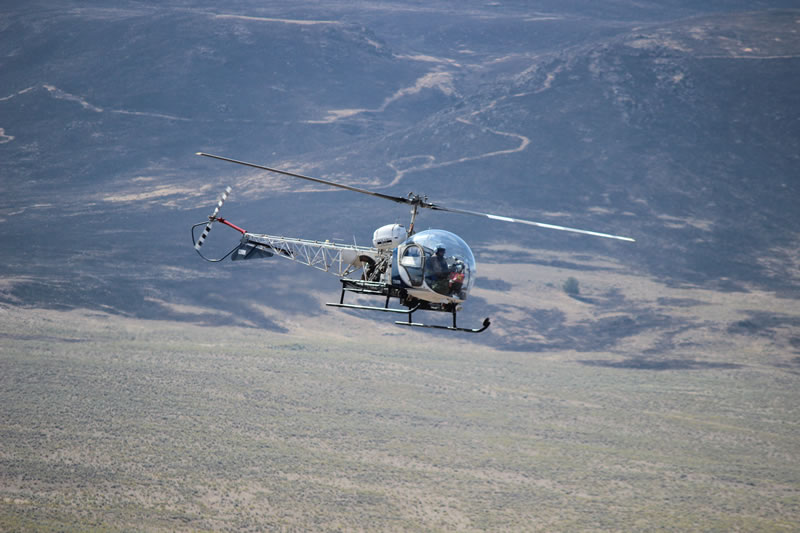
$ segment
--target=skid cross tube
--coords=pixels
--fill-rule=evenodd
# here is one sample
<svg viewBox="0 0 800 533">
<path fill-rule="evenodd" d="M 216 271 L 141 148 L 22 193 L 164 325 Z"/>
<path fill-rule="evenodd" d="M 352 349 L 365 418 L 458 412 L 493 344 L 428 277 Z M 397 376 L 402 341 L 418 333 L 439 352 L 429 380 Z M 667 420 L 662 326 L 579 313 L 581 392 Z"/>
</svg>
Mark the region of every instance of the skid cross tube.
<svg viewBox="0 0 800 533">
<path fill-rule="evenodd" d="M 346 278 L 342 278 L 342 287 L 339 303 L 326 303 L 327 306 L 350 309 L 365 310 L 396 313 L 411 313 L 420 308 L 421 302 L 408 309 L 390 308 L 389 305 L 390 300 L 393 295 L 391 287 L 383 283 L 377 282 L 370 282 Z M 359 294 L 378 295 L 386 295 L 386 298 L 384 307 L 357 305 L 359 304 L 344 304 L 344 298 L 347 291 Z"/>
<path fill-rule="evenodd" d="M 458 307 L 455 303 L 441 304 L 433 304 L 426 301 L 409 298 L 405 290 L 385 283 L 347 278 L 341 278 L 342 289 L 338 303 L 327 303 L 328 306 L 342 308 L 396 313 L 407 314 L 407 321 L 395 321 L 399 325 L 476 333 L 484 332 L 490 325 L 489 317 L 485 319 L 481 327 L 477 328 L 463 328 L 457 326 L 457 315 Z M 424 310 L 451 313 L 452 319 L 452 326 L 447 326 L 419 323 L 413 322 L 413 313 L 420 310 Z M 378 296 L 382 294 L 386 296 L 384 307 L 344 304 L 345 291 Z M 399 298 L 408 309 L 390 308 L 388 303 L 392 297 Z"/>
</svg>

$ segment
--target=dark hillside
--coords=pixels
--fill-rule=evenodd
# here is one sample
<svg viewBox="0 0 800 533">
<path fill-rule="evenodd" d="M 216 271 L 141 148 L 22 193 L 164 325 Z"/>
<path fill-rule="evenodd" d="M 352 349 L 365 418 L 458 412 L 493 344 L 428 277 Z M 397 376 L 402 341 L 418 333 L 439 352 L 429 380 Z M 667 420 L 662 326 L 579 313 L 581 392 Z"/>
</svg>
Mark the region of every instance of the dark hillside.
<svg viewBox="0 0 800 533">
<path fill-rule="evenodd" d="M 428 213 L 422 225 L 453 229 L 474 245 L 481 261 L 497 259 L 484 251 L 498 243 L 620 259 L 628 270 L 679 284 L 742 290 L 758 288 L 795 296 L 800 282 L 797 158 L 800 152 L 798 11 L 782 10 L 731 13 L 722 6 L 631 3 L 546 5 L 534 12 L 521 3 L 500 7 L 468 2 L 457 12 L 443 4 L 382 4 L 359 10 L 338 4 L 253 5 L 243 1 L 220 9 L 193 3 L 156 6 L 38 8 L 34 5 L 5 10 L 0 46 L 0 144 L 3 235 L 2 300 L 17 305 L 102 308 L 142 316 L 162 316 L 165 310 L 147 303 L 153 294 L 184 305 L 226 305 L 234 317 L 259 322 L 248 310 L 253 299 L 275 307 L 319 313 L 317 302 L 290 291 L 291 286 L 332 291 L 336 281 L 287 265 L 226 265 L 209 271 L 189 247 L 188 224 L 205 218 L 224 184 L 236 186 L 226 214 L 251 229 L 367 243 L 375 226 L 406 219 L 406 211 L 339 192 L 298 192 L 302 187 L 192 156 L 199 149 L 334 178 L 401 195 L 413 189 L 447 205 L 632 235 L 640 242 L 631 246 Z M 531 265 L 545 260 L 526 256 Z"/>
<path fill-rule="evenodd" d="M 800 229 L 794 206 L 800 195 L 800 185 L 795 174 L 800 149 L 799 36 L 796 28 L 800 12 L 771 12 L 696 19 L 629 33 L 612 40 L 541 57 L 519 73 L 468 99 L 461 106 L 438 113 L 413 130 L 393 137 L 402 152 L 416 156 L 404 158 L 403 183 L 416 190 L 423 188 L 436 198 L 449 197 L 454 181 L 459 191 L 469 191 L 521 216 L 540 220 L 547 211 L 570 214 L 561 223 L 605 228 L 616 233 L 634 233 L 640 240 L 635 251 L 641 266 L 676 283 L 712 283 L 725 277 L 727 287 L 754 285 L 782 291 L 796 291 L 799 279 L 790 254 Z M 536 235 L 552 248 L 565 245 L 562 234 Z M 783 269 L 760 258 L 777 256 L 790 262 Z M 515 239 L 522 239 L 525 228 L 508 228 Z M 604 242 L 581 243 L 577 245 L 603 250 Z"/>
<path fill-rule="evenodd" d="M 325 21 L 308 26 L 290 23 L 258 23 L 235 17 L 219 17 L 209 13 L 150 9 L 130 11 L 61 11 L 13 14 L 7 26 L 8 39 L 0 68 L 9 74 L 1 82 L 4 129 L 15 141 L 2 146 L 7 158 L 21 162 L 8 169 L 12 173 L 6 183 L 21 201 L 35 194 L 28 185 L 31 177 L 59 190 L 119 186 L 107 183 L 153 164 L 173 166 L 202 146 L 215 145 L 284 156 L 311 151 L 349 139 L 352 129 L 308 123 L 325 119 L 328 110 L 350 106 L 379 107 L 383 92 L 375 86 L 400 87 L 427 72 L 424 64 L 397 61 L 372 32 L 358 25 Z M 379 126 L 391 129 L 391 121 Z"/>
</svg>

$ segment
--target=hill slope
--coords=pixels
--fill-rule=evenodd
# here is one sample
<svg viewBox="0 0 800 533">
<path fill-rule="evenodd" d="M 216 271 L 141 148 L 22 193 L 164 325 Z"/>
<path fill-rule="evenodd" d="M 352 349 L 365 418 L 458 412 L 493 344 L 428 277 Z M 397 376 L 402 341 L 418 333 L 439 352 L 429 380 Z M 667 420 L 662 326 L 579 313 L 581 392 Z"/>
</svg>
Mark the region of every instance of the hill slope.
<svg viewBox="0 0 800 533">
<path fill-rule="evenodd" d="M 793 210 L 800 193 L 795 171 L 800 146 L 798 10 L 727 13 L 671 20 L 653 6 L 624 19 L 620 2 L 592 19 L 579 15 L 579 4 L 542 14 L 515 5 L 491 12 L 477 5 L 456 13 L 438 6 L 420 10 L 389 5 L 358 13 L 337 5 L 327 8 L 254 7 L 245 3 L 224 14 L 204 7 L 46 10 L 33 8 L 10 11 L 5 21 L 0 88 L 4 214 L 3 301 L 12 304 L 102 308 L 135 315 L 186 317 L 151 301 L 225 309 L 231 321 L 280 328 L 280 324 L 251 311 L 254 303 L 305 313 L 319 313 L 317 292 L 336 284 L 286 264 L 228 265 L 210 271 L 188 247 L 188 223 L 205 217 L 224 183 L 236 186 L 226 214 L 248 228 L 311 237 L 367 242 L 374 227 L 393 221 L 405 222 L 406 212 L 342 193 L 315 191 L 192 157 L 198 148 L 326 176 L 393 193 L 422 192 L 447 205 L 633 235 L 640 242 L 631 246 L 431 214 L 422 223 L 454 230 L 475 246 L 480 263 L 544 264 L 551 252 L 615 258 L 627 271 L 659 278 L 674 286 L 736 290 L 767 289 L 795 298 L 800 285 L 799 222 Z M 518 244 L 543 250 L 540 255 L 514 252 Z M 697 15 L 689 6 L 674 13 Z"/>
</svg>

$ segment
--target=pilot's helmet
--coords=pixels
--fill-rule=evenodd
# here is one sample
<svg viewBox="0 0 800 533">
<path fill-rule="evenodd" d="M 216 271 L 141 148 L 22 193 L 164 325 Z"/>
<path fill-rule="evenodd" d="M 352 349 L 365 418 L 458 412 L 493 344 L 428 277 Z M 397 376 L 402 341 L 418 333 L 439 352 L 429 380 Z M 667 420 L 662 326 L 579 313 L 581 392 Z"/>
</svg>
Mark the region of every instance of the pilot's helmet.
<svg viewBox="0 0 800 533">
<path fill-rule="evenodd" d="M 437 254 L 441 251 L 443 254 L 446 250 L 445 245 L 441 243 L 436 245 L 436 249 L 435 250 Z"/>
</svg>

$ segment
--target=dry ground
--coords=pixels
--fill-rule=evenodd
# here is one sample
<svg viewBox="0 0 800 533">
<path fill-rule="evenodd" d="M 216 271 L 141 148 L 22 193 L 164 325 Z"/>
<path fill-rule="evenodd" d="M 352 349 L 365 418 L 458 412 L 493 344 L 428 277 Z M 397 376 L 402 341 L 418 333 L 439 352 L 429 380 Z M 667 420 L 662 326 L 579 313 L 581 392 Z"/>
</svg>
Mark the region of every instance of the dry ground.
<svg viewBox="0 0 800 533">
<path fill-rule="evenodd" d="M 797 531 L 800 527 L 800 366 L 796 303 L 763 293 L 724 293 L 698 289 L 675 289 L 610 268 L 602 273 L 541 266 L 535 279 L 524 279 L 501 265 L 486 265 L 481 275 L 508 282 L 475 292 L 495 305 L 507 304 L 508 320 L 495 316 L 494 335 L 506 334 L 514 311 L 524 319 L 551 308 L 562 314 L 551 330 L 526 332 L 535 351 L 501 351 L 454 336 L 452 340 L 347 316 L 352 329 L 335 329 L 342 316 L 327 313 L 308 323 L 300 316 L 284 321 L 287 333 L 269 333 L 254 328 L 202 327 L 183 323 L 144 321 L 99 313 L 0 309 L 0 530 L 178 530 L 652 531 Z M 627 333 L 605 350 L 548 349 L 579 327 L 607 325 L 614 316 Z M 580 279 L 583 301 L 568 297 L 559 287 L 568 274 Z M 518 300 L 525 292 L 539 294 L 538 302 Z M 642 322 L 653 314 L 664 318 Z"/>
</svg>

